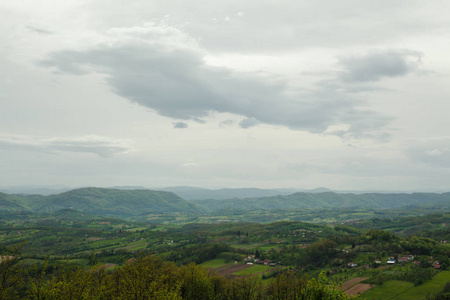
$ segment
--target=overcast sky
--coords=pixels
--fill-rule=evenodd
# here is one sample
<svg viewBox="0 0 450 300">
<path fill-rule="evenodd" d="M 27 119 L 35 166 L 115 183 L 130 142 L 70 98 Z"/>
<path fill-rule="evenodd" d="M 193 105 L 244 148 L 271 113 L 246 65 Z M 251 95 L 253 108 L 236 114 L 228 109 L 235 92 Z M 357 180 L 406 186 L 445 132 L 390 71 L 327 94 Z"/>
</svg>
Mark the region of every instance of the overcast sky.
<svg viewBox="0 0 450 300">
<path fill-rule="evenodd" d="M 178 0 L 174 1 L 64 0 L 27 1 L 3 0 L 0 5 L 0 186 L 33 185 L 98 186 L 135 185 L 154 187 L 185 185 L 211 188 L 232 187 L 289 188 L 322 188 L 359 190 L 450 191 L 450 22 L 448 1 L 334 1 L 280 1 L 252 0 L 244 1 Z"/>
</svg>

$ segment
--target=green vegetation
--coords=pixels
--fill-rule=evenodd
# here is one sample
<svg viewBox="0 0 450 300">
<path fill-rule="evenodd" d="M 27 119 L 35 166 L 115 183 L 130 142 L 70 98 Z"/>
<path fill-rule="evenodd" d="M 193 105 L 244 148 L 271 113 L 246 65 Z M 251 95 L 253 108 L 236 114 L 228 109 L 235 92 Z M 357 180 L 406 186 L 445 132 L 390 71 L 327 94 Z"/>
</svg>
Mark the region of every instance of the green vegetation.
<svg viewBox="0 0 450 300">
<path fill-rule="evenodd" d="M 97 265 L 87 270 L 81 267 L 61 266 L 51 268 L 46 264 L 39 269 L 26 268 L 16 263 L 17 256 L 0 264 L 3 278 L 0 288 L 0 299 L 225 299 L 280 299 L 276 296 L 285 292 L 277 279 L 265 288 L 258 282 L 256 277 L 245 277 L 225 278 L 209 273 L 203 268 L 194 264 L 178 267 L 155 256 L 151 255 L 138 258 L 125 264 L 121 267 L 109 272 Z M 318 280 L 291 276 L 284 283 L 291 281 L 296 286 L 295 290 L 287 292 L 303 299 L 348 299 L 345 293 L 334 287 L 327 285 L 324 275 L 320 275 Z"/>
<path fill-rule="evenodd" d="M 221 267 L 227 264 L 226 260 L 224 259 L 213 259 L 208 261 L 207 261 L 200 264 L 200 266 L 202 266 L 206 268 L 216 268 Z"/>
<path fill-rule="evenodd" d="M 194 201 L 198 204 L 211 211 L 230 210 L 259 210 L 300 209 L 323 208 L 348 208 L 363 207 L 373 209 L 389 209 L 415 205 L 425 206 L 423 205 L 431 206 L 436 205 L 440 207 L 447 205 L 448 206 L 450 202 L 450 193 L 437 194 L 429 193 L 397 194 L 341 194 L 329 192 L 323 193 L 296 193 L 289 195 L 280 195 L 268 197 L 221 200 L 209 200 Z"/>
<path fill-rule="evenodd" d="M 413 287 L 413 284 L 408 282 L 394 280 L 390 280 L 383 283 L 383 285 L 378 286 L 364 293 L 364 297 L 368 299 L 393 299 L 403 293 L 404 293 Z"/>
<path fill-rule="evenodd" d="M 363 294 L 368 299 L 390 299 L 403 300 L 428 299 L 431 297 L 435 297 L 450 280 L 450 271 L 443 271 L 421 285 L 419 286 L 415 286 L 409 282 L 394 280 L 385 281 L 384 284 L 376 287 Z"/>
<path fill-rule="evenodd" d="M 94 189 L 84 189 L 51 196 L 31 196 L 27 201 L 21 196 L 2 194 L 6 209 L 0 209 L 0 248 L 2 285 L 0 298 L 63 298 L 62 291 L 71 297 L 111 299 L 120 297 L 125 298 L 166 297 L 189 299 L 199 295 L 206 300 L 219 293 L 223 299 L 294 299 L 318 292 L 331 295 L 337 299 L 347 299 L 336 287 L 342 283 L 344 291 L 354 295 L 361 293 L 369 299 L 419 299 L 445 297 L 450 290 L 449 265 L 450 213 L 423 214 L 434 209 L 418 208 L 406 211 L 394 210 L 383 211 L 359 208 L 312 208 L 304 210 L 263 210 L 235 211 L 225 214 L 198 212 L 196 204 L 170 212 L 154 211 L 150 213 L 139 207 L 148 203 L 156 209 L 154 203 L 160 201 L 160 208 L 185 203 L 172 194 L 154 194 L 150 191 L 134 194 L 129 191 Z M 22 207 L 65 207 L 72 199 L 83 211 L 65 208 L 49 212 L 35 212 L 11 209 L 13 202 Z M 122 213 L 127 218 L 117 218 L 113 206 L 109 207 L 109 216 L 98 216 L 99 212 L 112 203 L 120 202 L 121 197 L 131 197 L 125 203 L 130 204 L 128 211 Z M 140 272 L 157 275 L 135 280 L 148 288 L 144 291 L 129 285 L 131 278 Z M 143 215 L 132 215 L 131 210 L 143 210 Z M 240 222 L 246 218 L 265 222 Z M 151 281 L 162 288 L 147 286 Z M 134 291 L 123 294 L 118 288 Z M 281 218 L 289 221 L 266 222 Z M 395 259 L 395 264 L 387 264 L 388 259 Z M 195 288 L 188 287 L 184 281 L 190 282 Z M 297 219 L 307 219 L 311 222 L 302 222 Z M 28 201 L 32 198 L 36 200 L 32 205 Z M 164 198 L 150 200 L 152 196 Z M 89 203 L 97 204 L 88 209 Z M 83 283 L 86 289 L 78 288 Z M 420 199 L 424 195 L 414 195 Z"/>
<path fill-rule="evenodd" d="M 253 265 L 252 267 L 233 273 L 233 275 L 239 275 L 243 276 L 256 274 L 265 272 L 269 270 L 270 270 L 270 268 L 269 266 L 259 265 Z"/>
<path fill-rule="evenodd" d="M 51 212 L 63 209 L 75 209 L 84 213 L 94 214 L 104 216 L 127 217 L 153 213 L 180 212 L 188 212 L 198 210 L 196 206 L 174 194 L 169 192 L 145 190 L 123 190 L 96 188 L 83 188 L 49 196 L 9 195 L 0 192 L 0 210 L 15 211 L 25 211 L 30 210 L 40 212 Z"/>
</svg>

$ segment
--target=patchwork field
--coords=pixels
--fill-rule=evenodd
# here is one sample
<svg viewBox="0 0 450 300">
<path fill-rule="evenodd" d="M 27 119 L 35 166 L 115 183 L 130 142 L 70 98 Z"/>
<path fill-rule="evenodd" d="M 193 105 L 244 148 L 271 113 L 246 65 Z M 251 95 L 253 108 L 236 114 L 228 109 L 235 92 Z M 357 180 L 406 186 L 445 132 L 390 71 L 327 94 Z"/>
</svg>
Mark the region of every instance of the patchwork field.
<svg viewBox="0 0 450 300">
<path fill-rule="evenodd" d="M 430 280 L 416 287 L 410 282 L 399 281 L 393 280 L 387 281 L 382 285 L 377 286 L 362 295 L 368 299 L 383 299 L 406 300 L 416 300 L 425 299 L 436 294 L 441 291 L 447 282 L 450 282 L 450 271 L 442 271 L 435 276 Z"/>
</svg>

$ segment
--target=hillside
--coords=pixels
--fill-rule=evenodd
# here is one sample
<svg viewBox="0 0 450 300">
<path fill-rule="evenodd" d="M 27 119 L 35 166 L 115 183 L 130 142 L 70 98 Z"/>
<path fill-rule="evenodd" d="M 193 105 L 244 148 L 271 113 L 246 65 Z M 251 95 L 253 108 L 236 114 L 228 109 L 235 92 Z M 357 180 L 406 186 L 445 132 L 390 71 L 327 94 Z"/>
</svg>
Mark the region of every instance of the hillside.
<svg viewBox="0 0 450 300">
<path fill-rule="evenodd" d="M 156 213 L 217 211 L 222 210 L 279 210 L 323 208 L 330 209 L 362 208 L 373 209 L 387 209 L 423 207 L 438 207 L 443 210 L 450 207 L 450 193 L 436 194 L 438 193 L 388 194 L 369 193 L 365 194 L 344 194 L 331 192 L 315 193 L 300 192 L 288 195 L 279 195 L 267 197 L 237 198 L 222 200 L 209 199 L 205 200 L 188 201 L 172 192 L 147 190 L 143 189 L 131 190 L 103 188 L 90 188 L 77 189 L 62 193 L 47 196 L 37 195 L 15 195 L 0 193 L 0 211 L 15 211 L 52 212 L 62 209 L 74 209 L 81 212 L 104 216 L 127 217 Z M 223 198 L 227 194 L 225 189 L 220 191 Z M 248 189 L 248 193 L 255 194 L 255 189 Z M 238 192 L 243 194 L 245 188 Z M 259 192 L 264 193 L 269 190 L 262 190 Z M 236 190 L 227 195 L 232 196 Z"/>
<path fill-rule="evenodd" d="M 186 201 L 173 193 L 167 192 L 147 190 L 125 190 L 94 188 L 82 188 L 59 194 L 49 196 L 36 208 L 40 211 L 53 211 L 65 208 L 70 208 L 93 214 L 102 215 L 108 215 L 121 217 L 125 217 L 157 212 L 181 212 L 196 211 L 195 205 Z"/>
<path fill-rule="evenodd" d="M 0 210 L 13 211 L 17 211 L 26 210 L 29 208 L 26 203 L 26 199 L 20 196 L 13 195 L 2 193 L 0 191 Z"/>
<path fill-rule="evenodd" d="M 251 209 L 256 210 L 276 210 L 297 209 L 320 208 L 360 208 L 387 209 L 398 208 L 408 206 L 428 206 L 433 205 L 450 206 L 450 193 L 439 194 L 429 193 L 397 194 L 378 194 L 374 193 L 366 194 L 340 194 L 331 192 L 321 193 L 305 193 L 301 192 L 285 196 L 281 195 L 270 197 L 264 197 L 240 199 L 216 200 L 208 200 L 196 201 L 194 202 L 211 211 L 226 209 L 247 210 Z"/>
<path fill-rule="evenodd" d="M 181 198 L 173 193 L 160 191 L 144 190 L 126 190 L 95 188 L 82 188 L 58 194 L 46 196 L 36 195 L 13 195 L 0 193 L 0 210 L 5 211 L 21 211 L 46 212 L 52 212 L 63 209 L 73 209 L 81 212 L 104 216 L 128 217 L 151 213 L 178 212 L 188 212 L 197 210 L 197 206 Z"/>
</svg>

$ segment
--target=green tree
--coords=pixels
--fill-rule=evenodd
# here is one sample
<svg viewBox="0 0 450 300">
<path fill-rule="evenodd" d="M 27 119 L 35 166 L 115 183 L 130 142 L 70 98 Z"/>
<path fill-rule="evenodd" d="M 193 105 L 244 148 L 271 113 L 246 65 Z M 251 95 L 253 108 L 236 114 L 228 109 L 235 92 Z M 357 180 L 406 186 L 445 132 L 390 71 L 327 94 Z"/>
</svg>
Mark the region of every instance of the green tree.
<svg viewBox="0 0 450 300">
<path fill-rule="evenodd" d="M 5 299 L 11 299 L 15 297 L 16 293 L 13 287 L 23 280 L 24 276 L 23 270 L 22 266 L 18 263 L 22 250 L 24 246 L 24 242 L 6 249 L 7 250 L 0 254 L 0 300 Z"/>
</svg>

